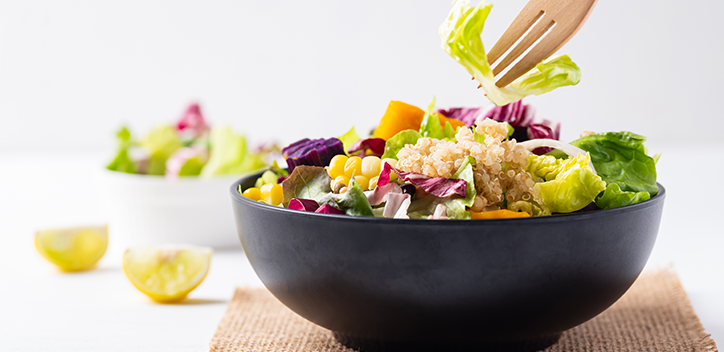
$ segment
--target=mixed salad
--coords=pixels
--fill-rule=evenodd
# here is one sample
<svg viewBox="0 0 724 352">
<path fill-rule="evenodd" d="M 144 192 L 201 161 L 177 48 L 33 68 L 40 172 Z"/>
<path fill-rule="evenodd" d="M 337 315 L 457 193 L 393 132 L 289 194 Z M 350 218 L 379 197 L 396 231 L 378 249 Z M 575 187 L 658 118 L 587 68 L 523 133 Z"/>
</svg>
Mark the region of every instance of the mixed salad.
<svg viewBox="0 0 724 352">
<path fill-rule="evenodd" d="M 646 138 L 630 132 L 582 133 L 580 138 L 569 143 L 560 142 L 560 123 L 540 118 L 535 108 L 522 102 L 523 96 L 540 94 L 580 82 L 580 70 L 567 55 L 552 57 L 504 88 L 497 88 L 480 37 L 484 22 L 492 6 L 483 2 L 473 8 L 467 1 L 458 1 L 440 28 L 443 49 L 470 73 L 494 105 L 485 107 L 436 109 L 434 99 L 426 110 L 398 101 L 392 101 L 372 134 L 366 138 L 359 137 L 354 128 L 337 138 L 302 139 L 281 150 L 289 171 L 275 166 L 264 172 L 253 187 L 237 190 L 244 196 L 253 200 L 297 210 L 357 216 L 415 219 L 479 219 L 528 217 L 616 208 L 645 201 L 657 193 L 656 165 L 659 155 L 649 156 L 644 145 Z"/>
<path fill-rule="evenodd" d="M 199 176 L 203 177 L 225 175 L 237 175 L 267 167 L 266 158 L 274 152 L 274 146 L 253 151 L 249 150 L 245 137 L 237 134 L 229 127 L 210 127 L 204 118 L 198 104 L 191 104 L 175 124 L 161 125 L 153 129 L 140 140 L 135 140 L 127 127 L 122 127 L 116 134 L 118 145 L 117 154 L 111 163 L 107 165 L 107 169 L 120 172 L 137 174 L 162 175 L 170 179 L 189 176 Z"/>
</svg>

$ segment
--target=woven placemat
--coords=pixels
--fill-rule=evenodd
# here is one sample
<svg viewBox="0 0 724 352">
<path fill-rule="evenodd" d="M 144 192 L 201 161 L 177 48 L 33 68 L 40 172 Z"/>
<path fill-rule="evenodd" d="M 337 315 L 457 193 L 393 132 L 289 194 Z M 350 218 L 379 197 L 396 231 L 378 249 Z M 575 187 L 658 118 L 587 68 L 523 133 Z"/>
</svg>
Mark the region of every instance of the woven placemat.
<svg viewBox="0 0 724 352">
<path fill-rule="evenodd" d="M 603 313 L 586 323 L 565 332 L 557 343 L 543 350 L 547 352 L 570 351 L 670 351 L 713 352 L 718 351 L 715 343 L 705 331 L 693 310 L 687 296 L 674 272 L 670 269 L 661 269 L 654 272 L 644 273 L 621 299 Z M 334 339 L 331 332 L 302 318 L 284 306 L 265 289 L 237 289 L 235 294 L 210 344 L 210 352 L 299 352 L 303 351 L 334 352 L 351 352 L 355 350 L 343 346 Z"/>
</svg>

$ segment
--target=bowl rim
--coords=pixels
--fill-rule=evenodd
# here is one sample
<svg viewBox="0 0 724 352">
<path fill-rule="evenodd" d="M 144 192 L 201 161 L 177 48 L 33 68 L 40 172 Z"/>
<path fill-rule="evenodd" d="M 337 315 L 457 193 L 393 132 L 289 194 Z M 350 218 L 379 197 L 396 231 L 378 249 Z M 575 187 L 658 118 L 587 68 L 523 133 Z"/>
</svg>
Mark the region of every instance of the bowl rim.
<svg viewBox="0 0 724 352">
<path fill-rule="evenodd" d="M 375 217 L 368 217 L 318 213 L 307 211 L 290 209 L 278 206 L 274 206 L 251 200 L 241 195 L 237 190 L 239 185 L 252 178 L 259 178 L 262 172 L 258 172 L 238 179 L 229 187 L 233 201 L 265 211 L 270 211 L 290 216 L 311 217 L 333 220 L 339 220 L 357 222 L 371 222 L 387 224 L 442 224 L 468 225 L 475 224 L 512 224 L 522 222 L 530 224 L 539 223 L 551 223 L 584 220 L 612 216 L 622 213 L 630 212 L 654 206 L 664 201 L 666 193 L 665 187 L 657 182 L 659 191 L 647 201 L 617 208 L 599 210 L 576 213 L 560 214 L 548 216 L 529 217 L 523 218 L 493 219 L 399 219 Z"/>
</svg>

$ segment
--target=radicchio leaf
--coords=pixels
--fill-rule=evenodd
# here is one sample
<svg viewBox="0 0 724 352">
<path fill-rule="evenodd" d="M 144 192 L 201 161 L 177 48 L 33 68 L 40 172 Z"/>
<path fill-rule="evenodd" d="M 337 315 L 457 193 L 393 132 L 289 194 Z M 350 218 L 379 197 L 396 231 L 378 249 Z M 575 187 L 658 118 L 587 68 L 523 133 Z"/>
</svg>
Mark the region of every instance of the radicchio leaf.
<svg viewBox="0 0 724 352">
<path fill-rule="evenodd" d="M 402 193 L 401 187 L 395 183 L 390 183 L 389 181 L 384 185 L 380 186 L 378 182 L 378 184 L 373 191 L 365 192 L 366 195 L 371 206 L 376 206 L 382 203 L 387 201 L 389 194 L 396 193 Z"/>
<path fill-rule="evenodd" d="M 356 141 L 346 152 L 351 156 L 357 156 L 363 158 L 368 155 L 380 156 L 384 155 L 386 140 L 379 138 L 370 138 L 366 139 L 361 139 Z M 368 154 L 367 151 L 371 151 L 371 154 Z"/>
<path fill-rule="evenodd" d="M 294 198 L 289 202 L 288 209 L 307 211 L 313 212 L 317 210 L 320 206 L 315 200 Z"/>
<path fill-rule="evenodd" d="M 201 112 L 198 104 L 191 104 L 187 109 L 178 122 L 177 121 L 176 128 L 177 130 L 186 132 L 190 132 L 194 138 L 200 136 L 209 130 L 209 126 L 207 124 Z"/>
<path fill-rule="evenodd" d="M 437 177 L 433 178 L 426 175 L 412 172 L 406 172 L 393 168 L 391 169 L 402 179 L 411 183 L 417 187 L 421 188 L 427 192 L 441 198 L 445 198 L 456 194 L 462 197 L 466 197 L 467 181 L 460 179 L 449 179 L 441 177 Z"/>
<path fill-rule="evenodd" d="M 310 199 L 318 200 L 325 196 L 332 191 L 330 185 L 331 179 L 326 170 L 322 167 L 318 167 L 302 165 L 294 170 L 287 179 L 282 182 L 283 196 L 283 204 L 286 208 L 293 198 Z"/>
<path fill-rule="evenodd" d="M 388 218 L 409 218 L 407 211 L 411 203 L 411 197 L 409 194 L 397 193 L 393 193 L 389 195 L 383 211 L 383 217 Z"/>
<path fill-rule="evenodd" d="M 318 208 L 319 209 L 315 210 L 316 213 L 333 214 L 337 214 L 341 215 L 345 214 L 345 212 L 334 207 L 328 204 L 324 204 Z"/>
<path fill-rule="evenodd" d="M 467 181 L 460 179 L 449 179 L 441 177 L 437 177 L 433 178 L 422 174 L 411 172 L 405 172 L 397 169 L 384 162 L 383 168 L 378 179 L 378 186 L 384 186 L 388 184 L 390 172 L 394 171 L 400 178 L 411 183 L 417 187 L 420 187 L 428 193 L 436 196 L 442 198 L 448 197 L 456 194 L 463 197 L 466 197 Z"/>
</svg>

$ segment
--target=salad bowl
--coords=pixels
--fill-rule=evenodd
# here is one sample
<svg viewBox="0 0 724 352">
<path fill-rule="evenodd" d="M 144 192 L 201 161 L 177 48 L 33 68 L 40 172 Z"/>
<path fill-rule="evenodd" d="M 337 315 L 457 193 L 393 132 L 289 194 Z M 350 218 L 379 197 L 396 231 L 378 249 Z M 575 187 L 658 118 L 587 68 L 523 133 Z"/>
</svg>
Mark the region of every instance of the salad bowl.
<svg viewBox="0 0 724 352">
<path fill-rule="evenodd" d="M 234 221 L 228 207 L 229 201 L 225 193 L 228 185 L 240 176 L 220 176 L 207 178 L 195 177 L 186 177 L 170 180 L 162 176 L 131 174 L 102 169 L 99 173 L 97 181 L 103 202 L 111 236 L 114 242 L 121 246 L 130 246 L 146 244 L 186 243 L 217 248 L 239 248 L 239 243 L 235 233 Z"/>
<path fill-rule="evenodd" d="M 561 333 L 594 317 L 609 307 L 625 293 L 643 270 L 656 240 L 666 192 L 660 184 L 658 194 L 645 202 L 619 208 L 531 218 L 486 220 L 422 220 L 357 217 L 297 211 L 255 202 L 240 195 L 236 189 L 251 187 L 259 174 L 236 181 L 230 189 L 239 239 L 254 270 L 271 293 L 293 311 L 312 322 L 332 331 L 336 339 L 347 346 L 364 350 L 398 350 L 428 348 L 440 350 L 515 349 L 529 350 L 543 348 L 557 341 Z"/>
</svg>

